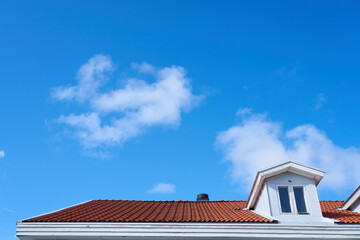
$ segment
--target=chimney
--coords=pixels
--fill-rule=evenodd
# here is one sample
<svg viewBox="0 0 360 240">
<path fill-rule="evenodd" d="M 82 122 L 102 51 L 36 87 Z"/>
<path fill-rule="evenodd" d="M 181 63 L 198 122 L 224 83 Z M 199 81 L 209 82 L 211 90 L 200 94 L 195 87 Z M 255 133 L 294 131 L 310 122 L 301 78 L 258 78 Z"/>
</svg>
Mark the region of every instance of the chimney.
<svg viewBox="0 0 360 240">
<path fill-rule="evenodd" d="M 198 202 L 202 202 L 209 201 L 209 197 L 208 194 L 202 193 L 197 195 L 197 200 Z"/>
</svg>

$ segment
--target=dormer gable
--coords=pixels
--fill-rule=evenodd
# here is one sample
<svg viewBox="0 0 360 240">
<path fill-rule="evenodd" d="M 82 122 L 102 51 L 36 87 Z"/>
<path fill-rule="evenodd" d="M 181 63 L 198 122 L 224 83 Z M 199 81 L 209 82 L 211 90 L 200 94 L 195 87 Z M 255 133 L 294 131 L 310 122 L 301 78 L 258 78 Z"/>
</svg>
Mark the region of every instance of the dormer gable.
<svg viewBox="0 0 360 240">
<path fill-rule="evenodd" d="M 299 223 L 316 222 L 329 222 L 323 218 L 318 198 L 316 187 L 324 176 L 324 171 L 311 167 L 289 161 L 278 165 L 267 168 L 258 172 L 255 179 L 248 201 L 247 208 L 265 216 L 274 218 L 280 222 L 286 223 L 295 222 Z"/>
<path fill-rule="evenodd" d="M 301 164 L 289 161 L 258 171 L 248 200 L 247 209 L 253 209 L 257 202 L 261 192 L 266 179 L 286 172 L 291 172 L 303 176 L 314 179 L 315 184 L 317 186 L 323 177 L 325 173 L 324 171 L 311 167 L 306 166 Z"/>
<path fill-rule="evenodd" d="M 344 203 L 341 207 L 341 209 L 352 211 L 360 213 L 360 185 L 351 195 Z"/>
</svg>

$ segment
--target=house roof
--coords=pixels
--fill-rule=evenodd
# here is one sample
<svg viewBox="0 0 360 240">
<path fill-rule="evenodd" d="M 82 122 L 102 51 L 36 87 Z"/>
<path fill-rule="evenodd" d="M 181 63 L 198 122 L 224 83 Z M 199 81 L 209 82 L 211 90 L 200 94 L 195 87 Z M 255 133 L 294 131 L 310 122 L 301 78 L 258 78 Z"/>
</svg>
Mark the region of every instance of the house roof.
<svg viewBox="0 0 360 240">
<path fill-rule="evenodd" d="M 329 218 L 339 221 L 339 223 L 354 224 L 359 224 L 360 222 L 360 213 L 355 212 L 341 209 L 340 208 L 344 203 L 344 201 L 320 201 L 320 205 L 322 210 L 323 216 Z"/>
<path fill-rule="evenodd" d="M 255 222 L 268 223 L 274 221 L 263 217 L 249 210 L 241 210 L 246 206 L 246 201 L 218 201 L 204 202 L 182 201 L 142 201 L 120 200 L 94 200 L 48 214 L 22 221 L 25 222 Z"/>
<path fill-rule="evenodd" d="M 141 201 L 119 200 L 93 200 L 61 210 L 40 216 L 24 220 L 23 222 L 219 222 L 234 222 L 271 223 L 276 221 L 259 215 L 250 210 L 244 210 L 248 201 L 216 201 L 204 202 L 182 201 Z M 357 213 L 345 210 L 337 210 L 343 203 L 343 201 L 321 201 L 320 203 L 324 217 L 332 218 L 342 223 L 360 223 L 360 213 Z"/>
</svg>

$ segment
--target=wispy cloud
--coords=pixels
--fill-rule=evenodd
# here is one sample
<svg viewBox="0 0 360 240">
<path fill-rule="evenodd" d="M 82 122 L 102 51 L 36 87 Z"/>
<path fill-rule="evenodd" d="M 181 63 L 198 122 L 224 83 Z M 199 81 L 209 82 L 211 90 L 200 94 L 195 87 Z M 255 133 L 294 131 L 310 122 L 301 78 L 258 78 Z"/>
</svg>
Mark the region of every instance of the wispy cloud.
<svg viewBox="0 0 360 240">
<path fill-rule="evenodd" d="M 281 124 L 267 119 L 265 115 L 252 114 L 244 116 L 240 124 L 231 127 L 227 130 L 219 133 L 217 137 L 217 145 L 220 146 L 224 153 L 226 161 L 230 161 L 233 180 L 240 183 L 245 189 L 249 189 L 255 177 L 256 171 L 270 165 L 290 160 L 317 167 L 326 171 L 326 176 L 321 184 L 322 187 L 335 191 L 341 191 L 345 188 L 352 189 L 360 180 L 360 150 L 355 147 L 344 148 L 336 145 L 327 137 L 325 133 L 312 125 L 306 124 L 298 126 L 288 131 L 284 131 Z"/>
<path fill-rule="evenodd" d="M 6 207 L 3 207 L 3 211 L 10 213 L 14 213 L 15 211 Z"/>
<path fill-rule="evenodd" d="M 245 116 L 252 113 L 252 109 L 250 108 L 249 108 L 245 107 L 247 108 L 242 108 L 238 109 L 238 112 L 237 110 L 236 115 L 241 116 Z"/>
<path fill-rule="evenodd" d="M 174 66 L 156 69 L 149 64 L 144 62 L 137 67 L 140 72 L 149 71 L 153 71 L 154 82 L 150 83 L 140 79 L 134 78 L 126 79 L 124 86 L 120 88 L 109 91 L 101 91 L 101 87 L 108 81 L 108 74 L 114 70 L 114 65 L 109 56 L 100 55 L 96 55 L 81 67 L 77 75 L 78 84 L 73 86 L 67 87 L 60 86 L 52 89 L 51 92 L 54 99 L 61 100 L 73 100 L 85 104 L 89 111 L 78 114 L 61 115 L 57 122 L 65 124 L 73 128 L 75 137 L 82 143 L 85 148 L 95 148 L 101 146 L 120 145 L 126 141 L 141 134 L 147 129 L 154 126 L 168 126 L 175 127 L 180 124 L 182 113 L 189 111 L 199 103 L 201 96 L 193 94 L 190 83 L 190 79 L 186 77 L 186 72 L 184 68 L 178 66 Z"/>
<path fill-rule="evenodd" d="M 150 64 L 144 61 L 140 63 L 133 63 L 131 64 L 132 68 L 133 68 L 138 71 L 142 73 L 150 74 L 155 72 L 156 68 Z"/>
<path fill-rule="evenodd" d="M 280 76 L 283 77 L 293 77 L 297 75 L 300 68 L 301 68 L 299 64 L 295 63 L 297 64 L 289 64 L 281 66 L 275 73 L 275 74 Z"/>
<path fill-rule="evenodd" d="M 4 157 L 5 157 L 5 151 L 1 150 L 0 151 L 0 159 Z"/>
<path fill-rule="evenodd" d="M 83 64 L 78 71 L 76 77 L 79 83 L 75 86 L 62 86 L 56 87 L 51 89 L 51 93 L 53 97 L 58 100 L 71 100 L 75 99 L 80 102 L 93 97 L 97 94 L 98 89 L 107 82 L 108 78 L 108 74 L 111 73 L 114 68 L 110 57 L 102 55 L 95 55 L 93 58 L 89 59 L 87 63 Z"/>
<path fill-rule="evenodd" d="M 149 193 L 155 193 L 166 194 L 175 192 L 176 186 L 174 184 L 166 183 L 160 182 L 162 183 L 155 184 L 152 188 L 147 191 Z"/>
<path fill-rule="evenodd" d="M 317 96 L 316 101 L 315 109 L 318 110 L 321 108 L 326 101 L 325 95 L 323 93 L 319 93 Z"/>
</svg>

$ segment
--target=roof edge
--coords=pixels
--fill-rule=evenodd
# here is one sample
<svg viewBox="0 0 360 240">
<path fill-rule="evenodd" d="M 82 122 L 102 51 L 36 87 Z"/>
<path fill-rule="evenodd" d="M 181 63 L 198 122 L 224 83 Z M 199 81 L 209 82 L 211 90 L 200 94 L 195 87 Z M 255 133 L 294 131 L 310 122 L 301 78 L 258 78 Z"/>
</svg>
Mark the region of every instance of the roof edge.
<svg viewBox="0 0 360 240">
<path fill-rule="evenodd" d="M 351 208 L 354 203 L 357 202 L 358 199 L 360 199 L 360 184 L 359 186 L 350 196 L 341 206 L 340 208 L 343 209 L 347 210 Z"/>
<path fill-rule="evenodd" d="M 262 238 L 269 237 L 275 239 L 283 238 L 285 236 L 289 238 L 298 238 L 299 235 L 305 236 L 310 239 L 322 239 L 326 238 L 339 239 L 357 239 L 360 234 L 360 230 L 359 225 L 335 225 L 331 224 L 313 225 L 282 224 L 264 223 L 225 224 L 207 223 L 184 223 L 180 224 L 168 223 L 153 224 L 145 223 L 119 223 L 115 224 L 111 223 L 75 223 L 53 223 L 49 224 L 39 223 L 21 223 L 17 225 L 17 236 L 22 239 L 36 239 L 40 236 L 51 236 L 60 239 L 70 236 L 77 238 L 86 236 L 88 240 L 95 240 L 103 236 L 116 238 L 123 237 L 130 239 L 135 239 L 147 237 L 157 238 L 158 237 L 172 237 L 200 239 L 209 238 L 218 238 L 220 233 L 225 238 L 233 239 L 240 238 L 248 238 L 251 231 L 251 238 Z"/>
<path fill-rule="evenodd" d="M 52 211 L 42 214 L 41 214 L 28 218 L 17 221 L 21 223 L 22 222 L 27 221 L 31 219 L 39 217 L 53 213 L 63 210 L 73 207 L 83 204 L 84 204 L 88 202 L 92 201 L 94 200 L 88 200 L 86 201 L 85 201 L 65 207 Z"/>
</svg>

